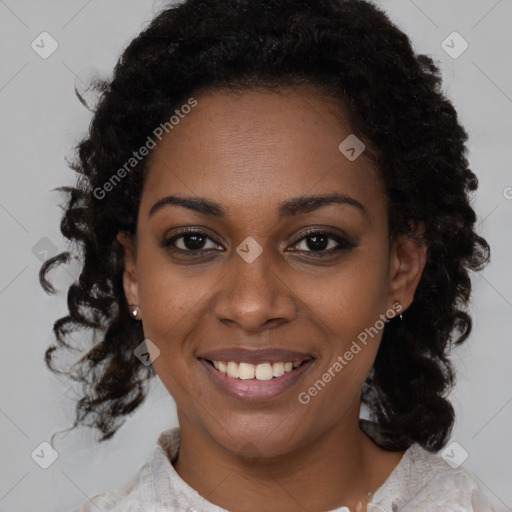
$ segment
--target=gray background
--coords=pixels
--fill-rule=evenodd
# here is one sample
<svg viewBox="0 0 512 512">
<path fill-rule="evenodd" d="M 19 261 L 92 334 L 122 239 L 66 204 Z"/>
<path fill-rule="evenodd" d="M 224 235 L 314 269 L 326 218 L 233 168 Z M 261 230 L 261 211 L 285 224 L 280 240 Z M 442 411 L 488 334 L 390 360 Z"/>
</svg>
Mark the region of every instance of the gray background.
<svg viewBox="0 0 512 512">
<path fill-rule="evenodd" d="M 0 149 L 1 153 L 0 222 L 1 235 L 0 304 L 2 356 L 0 360 L 0 511 L 69 511 L 94 495 L 124 485 L 150 456 L 159 432 L 177 424 L 173 402 L 159 380 L 153 380 L 150 397 L 108 443 L 95 444 L 95 433 L 86 428 L 55 437 L 58 459 L 46 470 L 33 461 L 30 454 L 54 433 L 69 426 L 74 418 L 74 393 L 68 382 L 49 373 L 43 361 L 44 351 L 53 340 L 52 323 L 67 312 L 64 292 L 78 272 L 76 267 L 61 268 L 53 273 L 60 294 L 48 298 L 37 283 L 41 259 L 66 248 L 59 231 L 62 196 L 51 190 L 58 185 L 73 184 L 75 177 L 64 162 L 87 129 L 91 114 L 76 100 L 73 88 L 96 72 L 109 75 L 124 46 L 161 7 L 162 1 L 140 0 L 0 0 Z M 479 218 L 478 229 L 491 245 L 492 262 L 485 271 L 474 276 L 473 329 L 469 342 L 452 353 L 458 370 L 458 383 L 451 397 L 458 416 L 452 437 L 469 455 L 464 466 L 495 501 L 497 511 L 512 511 L 512 390 L 510 333 L 512 310 L 512 274 L 510 270 L 512 195 L 510 160 L 512 97 L 512 70 L 510 64 L 512 0 L 387 0 L 381 2 L 393 20 L 411 37 L 416 50 L 431 54 L 442 68 L 445 91 L 453 101 L 470 136 L 470 162 L 481 183 L 473 203 Z M 30 46 L 43 30 L 49 32 L 60 46 L 51 56 L 44 60 Z M 440 45 L 455 30 L 469 43 L 469 48 L 455 60 Z M 457 51 L 461 44 L 448 42 Z"/>
</svg>

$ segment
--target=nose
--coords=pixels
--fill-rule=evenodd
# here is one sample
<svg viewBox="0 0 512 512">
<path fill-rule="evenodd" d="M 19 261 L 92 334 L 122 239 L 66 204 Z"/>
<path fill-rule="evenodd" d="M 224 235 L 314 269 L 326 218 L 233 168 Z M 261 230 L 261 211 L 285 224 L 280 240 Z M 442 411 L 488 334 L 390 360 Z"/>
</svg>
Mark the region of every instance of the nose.
<svg viewBox="0 0 512 512">
<path fill-rule="evenodd" d="M 221 288 L 216 295 L 213 308 L 215 317 L 220 321 L 231 327 L 237 326 L 248 332 L 258 332 L 277 327 L 294 319 L 298 315 L 297 305 L 290 287 L 279 273 L 276 263 L 269 251 L 264 251 L 257 259 L 249 263 L 235 253 L 230 263 L 231 267 L 228 273 L 220 282 Z"/>
</svg>

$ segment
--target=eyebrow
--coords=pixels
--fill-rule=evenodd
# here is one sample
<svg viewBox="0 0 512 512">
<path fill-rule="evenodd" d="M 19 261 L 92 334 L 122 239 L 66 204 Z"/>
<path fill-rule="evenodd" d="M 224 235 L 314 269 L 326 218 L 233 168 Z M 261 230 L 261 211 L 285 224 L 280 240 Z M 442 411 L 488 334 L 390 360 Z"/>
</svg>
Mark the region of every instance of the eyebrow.
<svg viewBox="0 0 512 512">
<path fill-rule="evenodd" d="M 307 213 L 331 204 L 335 204 L 350 205 L 360 210 L 366 218 L 369 218 L 368 212 L 360 202 L 349 196 L 337 193 L 332 194 L 311 196 L 299 196 L 286 201 L 280 204 L 277 211 L 279 220 L 288 217 L 299 214 Z M 202 214 L 220 218 L 226 218 L 226 209 L 219 204 L 206 198 L 188 197 L 170 195 L 160 199 L 151 207 L 148 217 L 152 216 L 159 210 L 167 206 L 180 206 Z"/>
</svg>

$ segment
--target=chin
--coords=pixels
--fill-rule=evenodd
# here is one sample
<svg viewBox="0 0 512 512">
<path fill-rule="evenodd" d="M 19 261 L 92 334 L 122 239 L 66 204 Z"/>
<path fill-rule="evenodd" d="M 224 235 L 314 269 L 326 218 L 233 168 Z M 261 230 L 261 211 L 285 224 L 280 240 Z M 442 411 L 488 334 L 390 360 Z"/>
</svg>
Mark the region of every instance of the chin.
<svg viewBox="0 0 512 512">
<path fill-rule="evenodd" d="M 231 414 L 224 424 L 230 424 L 224 429 L 217 423 L 209 433 L 223 448 L 240 457 L 250 459 L 265 457 L 266 458 L 277 457 L 290 452 L 307 443 L 308 432 L 304 418 L 294 417 L 289 415 L 254 414 L 237 417 Z"/>
</svg>

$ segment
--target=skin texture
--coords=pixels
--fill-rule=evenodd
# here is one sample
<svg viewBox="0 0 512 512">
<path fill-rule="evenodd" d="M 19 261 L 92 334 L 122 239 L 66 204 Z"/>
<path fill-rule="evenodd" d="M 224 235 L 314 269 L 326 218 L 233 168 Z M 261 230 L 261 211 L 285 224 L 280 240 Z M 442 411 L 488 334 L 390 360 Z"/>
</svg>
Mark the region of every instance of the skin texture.
<svg viewBox="0 0 512 512">
<path fill-rule="evenodd" d="M 360 332 L 373 325 L 397 300 L 405 311 L 411 303 L 425 263 L 426 248 L 403 235 L 394 240 L 390 249 L 387 228 L 387 198 L 382 184 L 365 153 L 351 163 L 337 148 L 351 132 L 339 106 L 311 86 L 277 91 L 247 90 L 241 92 L 211 91 L 195 96 L 199 104 L 153 149 L 140 204 L 136 238 L 120 232 L 118 238 L 125 248 L 124 289 L 129 304 L 138 304 L 145 334 L 161 351 L 153 363 L 157 374 L 177 404 L 182 439 L 179 456 L 173 464 L 180 476 L 206 499 L 229 510 L 247 512 L 263 510 L 271 502 L 275 510 L 327 510 L 344 505 L 356 511 L 358 502 L 366 503 L 366 493 L 381 486 L 405 452 L 385 452 L 358 428 L 361 388 L 377 354 L 381 333 L 374 337 L 306 406 L 298 401 L 297 395 L 314 384 L 352 344 Z M 309 353 L 316 359 L 296 386 L 271 400 L 250 403 L 227 395 L 212 384 L 197 357 L 203 351 L 231 347 L 280 348 Z M 283 202 L 300 195 L 321 195 L 335 192 L 347 195 L 363 204 L 367 214 L 350 205 L 333 204 L 278 220 L 277 207 Z M 222 219 L 177 206 L 165 206 L 149 216 L 150 209 L 158 200 L 169 195 L 205 197 L 220 204 L 227 212 Z M 191 257 L 160 245 L 187 225 L 205 232 L 204 254 Z M 321 259 L 305 235 L 310 227 L 344 238 L 344 232 L 356 245 Z M 248 264 L 235 250 L 247 236 L 254 238 L 264 250 L 256 260 Z M 326 253 L 339 244 L 331 237 L 322 252 Z M 187 251 L 186 239 L 180 237 L 173 245 Z"/>
</svg>

